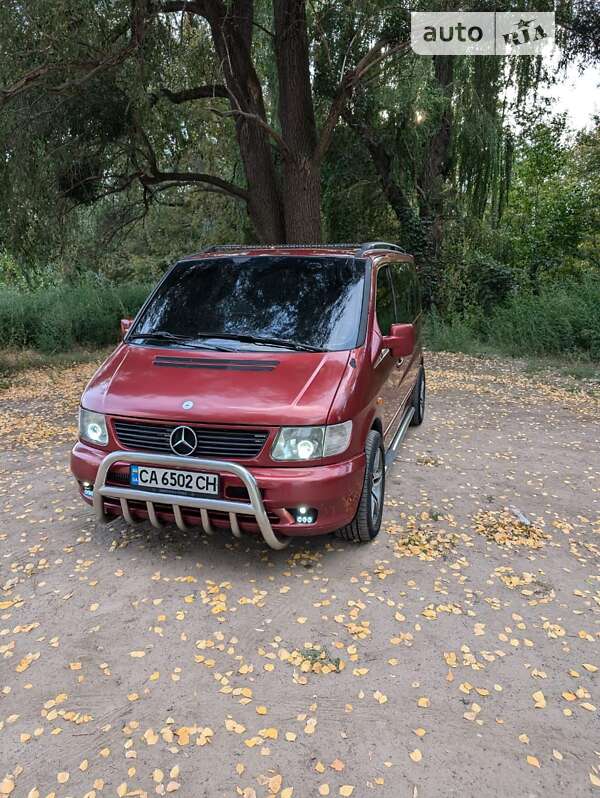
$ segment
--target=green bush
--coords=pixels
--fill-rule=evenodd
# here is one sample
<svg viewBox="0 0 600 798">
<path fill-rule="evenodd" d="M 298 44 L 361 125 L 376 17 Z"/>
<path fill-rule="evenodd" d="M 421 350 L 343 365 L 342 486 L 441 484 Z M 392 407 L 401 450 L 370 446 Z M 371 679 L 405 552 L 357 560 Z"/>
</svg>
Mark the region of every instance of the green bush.
<svg viewBox="0 0 600 798">
<path fill-rule="evenodd" d="M 135 315 L 151 289 L 148 285 L 130 283 L 118 286 L 94 277 L 89 277 L 75 284 L 62 284 L 30 291 L 18 288 L 0 286 L 0 347 L 31 348 L 46 352 L 63 352 L 76 346 L 103 346 L 117 341 L 119 333 L 119 319 Z"/>
<path fill-rule="evenodd" d="M 447 319 L 434 310 L 428 315 L 425 332 L 426 345 L 429 349 L 437 351 L 456 352 L 463 352 L 469 354 L 480 352 L 481 344 L 475 331 L 473 321 L 467 318 L 457 316 Z"/>
<path fill-rule="evenodd" d="M 578 281 L 572 280 L 562 283 L 550 283 L 543 286 L 539 293 L 522 290 L 491 309 L 487 314 L 479 313 L 455 315 L 445 319 L 433 311 L 427 320 L 426 335 L 427 346 L 436 350 L 471 352 L 492 351 L 513 356 L 577 356 L 592 360 L 600 360 L 600 276 L 589 275 Z"/>
<path fill-rule="evenodd" d="M 591 360 L 600 360 L 600 277 L 591 274 L 579 280 L 545 284 L 538 294 L 523 290 L 512 294 L 488 310 L 443 316 L 433 310 L 429 315 L 426 328 L 426 343 L 431 349 L 472 353 L 492 351 L 513 356 L 539 356 L 572 355 Z M 0 284 L 0 348 L 28 348 L 47 353 L 65 352 L 77 346 L 93 348 L 112 344 L 118 340 L 120 318 L 134 316 L 150 291 L 150 286 L 131 282 L 117 285 L 92 275 L 72 284 L 62 283 L 32 290 Z"/>
<path fill-rule="evenodd" d="M 590 275 L 580 282 L 571 281 L 560 284 L 553 283 L 544 286 L 538 294 L 524 293 L 517 294 L 508 302 L 496 307 L 485 321 L 482 331 L 485 339 L 493 343 L 502 351 L 511 355 L 529 354 L 538 355 L 583 354 L 595 360 L 600 360 L 600 279 Z"/>
</svg>

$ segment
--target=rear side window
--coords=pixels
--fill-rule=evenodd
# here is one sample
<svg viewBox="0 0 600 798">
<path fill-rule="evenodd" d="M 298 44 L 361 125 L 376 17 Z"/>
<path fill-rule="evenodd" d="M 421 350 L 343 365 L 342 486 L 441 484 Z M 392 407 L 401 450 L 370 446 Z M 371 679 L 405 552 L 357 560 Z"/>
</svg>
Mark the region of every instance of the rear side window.
<svg viewBox="0 0 600 798">
<path fill-rule="evenodd" d="M 391 324 L 396 322 L 392 288 L 390 278 L 390 271 L 388 266 L 384 266 L 377 272 L 376 311 L 376 316 L 379 328 L 383 335 L 389 335 Z"/>
<path fill-rule="evenodd" d="M 396 321 L 400 323 L 413 323 L 421 311 L 421 303 L 420 286 L 414 265 L 410 263 L 393 263 L 390 268 L 394 290 L 396 305 Z"/>
</svg>

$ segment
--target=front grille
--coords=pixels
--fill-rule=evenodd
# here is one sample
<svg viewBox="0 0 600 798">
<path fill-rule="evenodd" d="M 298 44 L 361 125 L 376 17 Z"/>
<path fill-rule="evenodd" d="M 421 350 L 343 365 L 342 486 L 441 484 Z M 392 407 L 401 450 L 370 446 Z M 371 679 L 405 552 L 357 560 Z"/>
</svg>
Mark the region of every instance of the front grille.
<svg viewBox="0 0 600 798">
<path fill-rule="evenodd" d="M 194 426 L 189 424 L 196 434 L 198 443 L 192 455 L 198 457 L 229 459 L 249 459 L 257 457 L 263 448 L 269 433 L 264 430 L 248 430 Z M 173 454 L 169 441 L 172 432 L 179 424 L 152 424 L 119 420 L 114 420 L 114 427 L 116 435 L 121 445 L 130 449 Z"/>
</svg>

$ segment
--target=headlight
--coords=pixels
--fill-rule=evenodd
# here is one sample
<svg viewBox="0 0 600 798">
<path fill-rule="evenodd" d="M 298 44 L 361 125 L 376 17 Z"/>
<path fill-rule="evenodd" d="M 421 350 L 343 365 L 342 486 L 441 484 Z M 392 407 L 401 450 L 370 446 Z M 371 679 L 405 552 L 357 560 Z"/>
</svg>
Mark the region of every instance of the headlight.
<svg viewBox="0 0 600 798">
<path fill-rule="evenodd" d="M 93 443 L 104 445 L 108 443 L 108 436 L 105 418 L 103 414 L 97 413 L 80 407 L 79 418 L 79 433 L 81 438 Z"/>
<path fill-rule="evenodd" d="M 352 422 L 348 421 L 337 425 L 310 427 L 283 427 L 278 434 L 272 449 L 272 457 L 276 460 L 296 460 L 300 461 L 311 460 L 340 454 L 348 448 L 352 429 Z"/>
</svg>

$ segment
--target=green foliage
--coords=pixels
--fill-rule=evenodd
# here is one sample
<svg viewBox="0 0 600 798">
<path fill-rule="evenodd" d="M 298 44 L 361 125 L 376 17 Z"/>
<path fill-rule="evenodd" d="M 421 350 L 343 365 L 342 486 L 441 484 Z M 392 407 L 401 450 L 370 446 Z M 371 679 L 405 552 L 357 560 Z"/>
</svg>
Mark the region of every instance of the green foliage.
<svg viewBox="0 0 600 798">
<path fill-rule="evenodd" d="M 498 305 L 487 315 L 477 312 L 443 318 L 435 310 L 428 318 L 426 338 L 428 347 L 438 350 L 471 352 L 492 351 L 511 356 L 547 356 L 572 355 L 600 361 L 600 275 L 587 275 L 581 281 L 569 280 L 559 284 L 547 284 L 537 293 L 527 290 L 517 293 Z"/>
<path fill-rule="evenodd" d="M 501 223 L 503 229 L 510 239 L 509 260 L 523 271 L 536 287 L 540 279 L 557 272 L 567 273 L 580 266 L 589 265 L 589 259 L 599 264 L 598 254 L 586 244 L 590 237 L 598 235 L 600 220 L 597 203 L 600 198 L 600 152 L 599 128 L 592 134 L 580 134 L 575 140 L 571 140 L 563 116 L 544 122 L 537 122 L 526 131 L 519 141 L 507 209 Z"/>
<path fill-rule="evenodd" d="M 582 353 L 596 360 L 600 359 L 600 279 L 595 276 L 586 278 L 581 282 L 572 281 L 544 286 L 539 293 L 523 292 L 517 295 L 509 302 L 498 306 L 486 320 L 482 328 L 485 339 L 493 342 L 502 351 L 510 355 L 517 355 L 525 353 L 537 355 L 554 355 L 564 353 Z"/>
<path fill-rule="evenodd" d="M 243 204 L 203 184 L 154 183 L 153 172 L 212 174 L 243 188 L 246 179 L 234 130 L 241 120 L 231 115 L 228 99 L 212 96 L 191 102 L 171 103 L 168 93 L 225 81 L 221 59 L 216 57 L 209 27 L 199 15 L 151 14 L 140 48 L 122 61 L 118 53 L 130 40 L 131 0 L 99 4 L 79 0 L 5 0 L 0 6 L 0 88 L 42 64 L 49 69 L 44 80 L 1 109 L 0 124 L 0 345 L 31 346 L 47 351 L 114 341 L 118 318 L 138 305 L 146 289 L 174 259 L 209 244 L 256 240 Z M 375 64 L 344 109 L 321 169 L 323 238 L 335 241 L 386 239 L 399 243 L 418 258 L 427 302 L 435 308 L 429 323 L 431 339 L 452 349 L 495 344 L 507 352 L 570 350 L 597 356 L 596 321 L 587 301 L 578 306 L 576 294 L 593 288 L 600 263 L 600 127 L 574 136 L 561 117 L 551 118 L 536 90 L 548 80 L 542 59 L 453 57 L 451 61 L 418 56 L 408 49 Z M 409 39 L 409 10 L 448 10 L 446 0 L 414 0 L 389 6 L 377 0 L 306 3 L 313 101 L 318 127 L 322 129 L 344 73 L 348 74 L 375 41 Z M 279 132 L 279 75 L 273 48 L 273 4 L 260 0 L 255 4 L 252 55 L 265 103 L 267 123 Z M 565 60 L 585 53 L 599 17 L 588 0 L 567 0 L 557 12 L 568 25 L 559 30 Z M 552 8 L 552 0 L 503 0 L 502 10 Z M 87 70 L 95 58 L 115 56 L 111 69 Z M 497 3 L 466 0 L 464 10 L 497 9 Z M 275 167 L 281 178 L 282 156 L 272 139 Z M 534 95 L 535 111 L 522 111 L 526 97 Z M 577 305 L 577 318 L 565 310 Z"/>
<path fill-rule="evenodd" d="M 427 348 L 435 351 L 456 352 L 463 352 L 469 354 L 477 354 L 482 351 L 483 344 L 479 337 L 472 319 L 460 316 L 448 317 L 443 316 L 433 308 L 427 317 L 425 331 L 425 341 Z"/>
<path fill-rule="evenodd" d="M 45 352 L 56 352 L 67 351 L 77 345 L 86 346 L 104 346 L 117 341 L 119 336 L 119 319 L 135 314 L 148 294 L 149 285 L 126 283 L 118 286 L 89 276 L 75 284 L 62 284 L 30 290 L 0 285 L 0 347 L 19 347 L 36 349 Z"/>
<path fill-rule="evenodd" d="M 437 308 L 447 316 L 470 314 L 475 312 L 486 313 L 518 289 L 518 272 L 495 258 L 490 254 L 477 248 L 473 243 L 465 240 L 454 241 L 450 240 L 446 245 L 438 266 L 441 274 L 440 284 L 436 286 L 435 296 Z"/>
</svg>

